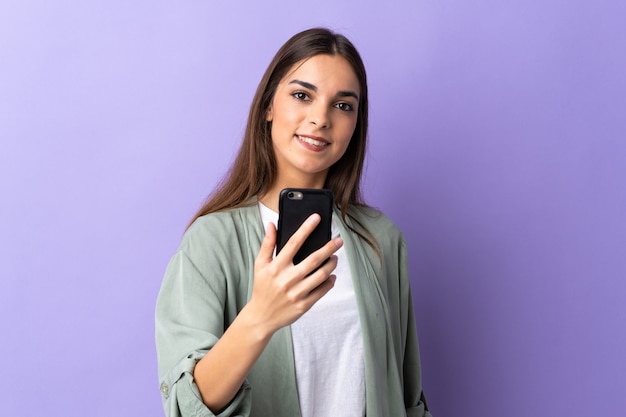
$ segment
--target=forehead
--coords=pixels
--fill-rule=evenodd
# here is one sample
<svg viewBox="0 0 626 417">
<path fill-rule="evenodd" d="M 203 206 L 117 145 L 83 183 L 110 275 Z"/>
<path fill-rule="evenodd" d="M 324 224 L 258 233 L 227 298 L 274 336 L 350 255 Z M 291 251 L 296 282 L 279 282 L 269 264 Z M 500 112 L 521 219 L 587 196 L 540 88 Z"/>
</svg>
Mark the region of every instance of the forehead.
<svg viewBox="0 0 626 417">
<path fill-rule="evenodd" d="M 320 54 L 305 59 L 293 65 L 279 84 L 287 84 L 294 80 L 304 81 L 312 84 L 320 89 L 339 90 L 348 90 L 353 91 L 360 95 L 360 85 L 355 72 L 350 63 L 343 57 L 339 55 L 332 55 Z"/>
</svg>

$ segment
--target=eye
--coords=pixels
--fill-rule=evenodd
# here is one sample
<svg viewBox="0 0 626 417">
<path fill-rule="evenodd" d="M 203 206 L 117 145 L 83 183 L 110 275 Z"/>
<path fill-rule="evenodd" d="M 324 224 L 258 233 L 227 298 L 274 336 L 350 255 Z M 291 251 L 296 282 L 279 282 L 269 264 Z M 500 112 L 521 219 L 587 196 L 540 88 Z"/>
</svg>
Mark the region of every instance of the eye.
<svg viewBox="0 0 626 417">
<path fill-rule="evenodd" d="M 298 91 L 299 92 L 292 93 L 292 95 L 296 100 L 303 101 L 307 101 L 309 100 L 309 96 L 304 92 Z"/>
<path fill-rule="evenodd" d="M 336 104 L 335 103 L 335 107 L 343 111 L 350 112 L 354 110 L 353 106 L 350 104 L 345 102 L 341 102 Z"/>
</svg>

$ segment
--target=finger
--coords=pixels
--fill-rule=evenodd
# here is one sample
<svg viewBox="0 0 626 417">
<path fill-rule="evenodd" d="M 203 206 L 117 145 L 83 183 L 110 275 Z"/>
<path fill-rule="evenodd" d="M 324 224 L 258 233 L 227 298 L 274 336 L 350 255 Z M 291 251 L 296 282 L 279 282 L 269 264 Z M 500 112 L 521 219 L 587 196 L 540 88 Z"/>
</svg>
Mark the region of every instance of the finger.
<svg viewBox="0 0 626 417">
<path fill-rule="evenodd" d="M 328 278 L 337 266 L 338 259 L 337 256 L 333 255 L 320 267 L 315 272 L 307 271 L 306 272 L 305 278 L 301 278 L 294 289 L 299 297 L 306 298 L 310 292 L 320 285 L 322 285 Z M 297 275 L 301 276 L 302 272 Z"/>
<path fill-rule="evenodd" d="M 320 214 L 314 213 L 308 217 L 290 238 L 281 250 L 277 257 L 287 258 L 291 261 L 306 239 L 318 225 L 321 219 Z"/>
<path fill-rule="evenodd" d="M 306 275 L 307 275 L 324 263 L 328 259 L 338 250 L 343 246 L 343 240 L 339 238 L 332 239 L 321 248 L 311 254 L 296 266 Z"/>
<path fill-rule="evenodd" d="M 336 275 L 329 275 L 325 280 L 312 290 L 310 292 L 308 296 L 307 295 L 308 300 L 307 301 L 311 303 L 311 306 L 321 299 L 325 295 L 333 288 L 336 281 Z"/>
<path fill-rule="evenodd" d="M 258 262 L 268 263 L 272 261 L 274 250 L 276 243 L 276 229 L 273 223 L 269 222 L 266 228 L 266 232 L 259 251 L 257 258 Z"/>
<path fill-rule="evenodd" d="M 317 269 L 313 272 L 309 272 L 309 275 L 307 276 L 307 280 L 311 279 L 311 281 L 318 281 L 321 283 L 326 277 L 330 276 L 337 267 L 338 263 L 338 258 L 336 255 L 332 255 L 324 261 L 322 265 L 317 267 Z"/>
<path fill-rule="evenodd" d="M 303 314 L 307 311 L 320 299 L 332 289 L 336 280 L 336 275 L 324 275 L 321 281 L 314 286 L 310 287 L 313 280 L 308 279 L 303 280 L 307 282 L 307 288 L 305 292 L 297 295 L 298 302 L 300 314 Z"/>
</svg>

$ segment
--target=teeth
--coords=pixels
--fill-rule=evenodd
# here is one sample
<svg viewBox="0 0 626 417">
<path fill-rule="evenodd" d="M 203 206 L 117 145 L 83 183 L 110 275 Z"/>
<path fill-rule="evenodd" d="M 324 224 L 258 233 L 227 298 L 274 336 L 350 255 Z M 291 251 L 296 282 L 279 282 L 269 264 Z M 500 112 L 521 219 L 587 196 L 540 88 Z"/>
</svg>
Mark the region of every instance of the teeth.
<svg viewBox="0 0 626 417">
<path fill-rule="evenodd" d="M 301 136 L 297 135 L 298 139 L 306 143 L 310 144 L 314 146 L 319 146 L 319 147 L 328 145 L 328 143 L 320 141 L 319 141 L 306 137 Z"/>
</svg>

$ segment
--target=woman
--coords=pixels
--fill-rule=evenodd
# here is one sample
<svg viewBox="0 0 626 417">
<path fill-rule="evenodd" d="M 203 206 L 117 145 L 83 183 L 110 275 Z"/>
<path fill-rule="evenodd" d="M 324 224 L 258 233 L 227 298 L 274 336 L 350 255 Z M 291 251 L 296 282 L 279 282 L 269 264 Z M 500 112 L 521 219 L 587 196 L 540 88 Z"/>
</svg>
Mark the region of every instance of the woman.
<svg viewBox="0 0 626 417">
<path fill-rule="evenodd" d="M 367 125 L 367 89 L 365 69 L 357 51 L 346 38 L 325 29 L 311 29 L 295 35 L 279 50 L 262 78 L 253 101 L 242 146 L 228 175 L 193 220 L 166 271 L 156 308 L 156 333 L 161 389 L 167 416 L 179 416 L 404 416 L 429 416 L 422 392 L 420 363 L 407 268 L 405 241 L 400 232 L 383 214 L 365 206 L 359 190 L 366 145 Z M 312 215 L 274 258 L 279 191 L 286 188 L 329 188 L 335 195 L 333 240 L 295 266 L 292 260 L 302 242 L 319 222 L 319 216 Z"/>
</svg>

